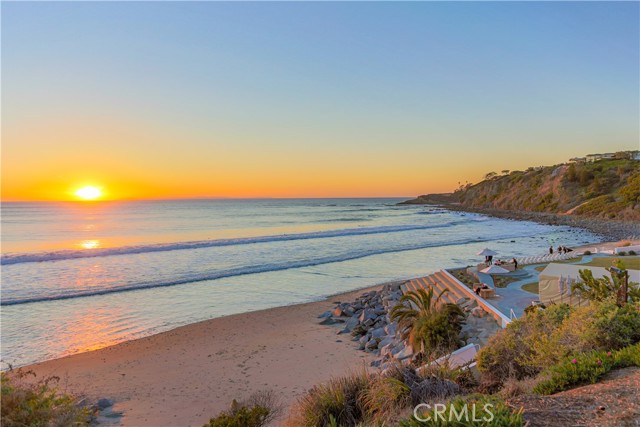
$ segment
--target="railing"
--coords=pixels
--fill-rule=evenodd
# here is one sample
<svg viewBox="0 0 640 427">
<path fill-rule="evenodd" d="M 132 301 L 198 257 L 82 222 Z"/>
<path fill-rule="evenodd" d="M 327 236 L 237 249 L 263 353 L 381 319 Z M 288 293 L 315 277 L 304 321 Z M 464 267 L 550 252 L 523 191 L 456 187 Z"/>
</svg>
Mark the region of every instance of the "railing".
<svg viewBox="0 0 640 427">
<path fill-rule="evenodd" d="M 445 269 L 440 271 L 449 278 L 451 283 L 458 287 L 458 289 L 464 293 L 468 297 L 476 300 L 477 304 L 481 307 L 495 319 L 502 328 L 505 328 L 512 321 L 496 308 L 474 292 L 447 271 Z"/>
<path fill-rule="evenodd" d="M 510 309 L 510 319 L 513 320 L 517 320 L 518 317 L 516 315 L 513 309 Z"/>
</svg>

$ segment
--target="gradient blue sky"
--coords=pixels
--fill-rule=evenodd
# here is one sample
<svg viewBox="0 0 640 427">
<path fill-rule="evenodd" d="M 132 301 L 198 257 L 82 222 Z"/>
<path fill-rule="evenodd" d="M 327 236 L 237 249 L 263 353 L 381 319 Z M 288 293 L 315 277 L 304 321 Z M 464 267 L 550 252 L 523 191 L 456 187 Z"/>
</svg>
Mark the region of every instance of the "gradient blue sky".
<svg viewBox="0 0 640 427">
<path fill-rule="evenodd" d="M 165 3 L 2 3 L 3 199 L 56 199 L 80 184 L 102 185 L 115 198 L 229 196 L 370 196 L 407 195 L 455 189 L 458 181 L 477 181 L 488 171 L 557 163 L 585 153 L 639 148 L 639 2 L 416 3 L 227 3 L 223 2 Z"/>
</svg>

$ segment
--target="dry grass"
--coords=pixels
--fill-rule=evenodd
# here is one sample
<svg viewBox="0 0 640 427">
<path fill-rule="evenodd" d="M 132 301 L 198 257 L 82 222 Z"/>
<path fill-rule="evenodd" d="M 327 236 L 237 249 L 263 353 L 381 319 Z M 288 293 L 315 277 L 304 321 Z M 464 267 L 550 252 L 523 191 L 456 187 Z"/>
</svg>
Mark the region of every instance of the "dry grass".
<svg viewBox="0 0 640 427">
<path fill-rule="evenodd" d="M 370 376 L 365 371 L 358 373 L 353 373 L 343 377 L 333 378 L 326 383 L 315 386 L 299 399 L 292 409 L 291 413 L 286 425 L 292 427 L 307 427 L 326 426 L 331 424 L 333 419 L 340 426 L 348 427 L 355 426 L 364 418 L 365 411 L 363 400 L 364 394 L 370 385 Z"/>
<path fill-rule="evenodd" d="M 410 366 L 397 365 L 388 369 L 384 375 L 380 374 L 355 373 L 341 378 L 335 378 L 324 384 L 316 386 L 298 400 L 294 406 L 286 425 L 290 427 L 312 427 L 336 425 L 343 427 L 396 425 L 388 423 L 419 403 L 438 401 L 457 395 L 464 394 L 467 390 L 455 382 L 454 377 L 466 381 L 463 375 L 444 367 L 435 369 L 419 374 Z"/>
<path fill-rule="evenodd" d="M 618 255 L 616 256 L 610 256 L 594 257 L 591 261 L 587 263 L 581 265 L 588 266 L 592 266 L 603 267 L 607 268 L 613 265 L 614 260 L 618 260 L 622 261 L 626 269 L 635 270 L 640 270 L 640 256 L 622 256 Z"/>
</svg>

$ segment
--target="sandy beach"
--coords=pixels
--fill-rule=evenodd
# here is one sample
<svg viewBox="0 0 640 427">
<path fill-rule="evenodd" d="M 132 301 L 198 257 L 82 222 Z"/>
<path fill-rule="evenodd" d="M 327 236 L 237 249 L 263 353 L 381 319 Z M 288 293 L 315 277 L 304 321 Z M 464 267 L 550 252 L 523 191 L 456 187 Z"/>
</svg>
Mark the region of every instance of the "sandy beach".
<svg viewBox="0 0 640 427">
<path fill-rule="evenodd" d="M 36 372 L 39 378 L 52 375 L 60 376 L 62 387 L 91 399 L 106 398 L 116 401 L 112 411 L 121 411 L 125 414 L 117 425 L 130 427 L 161 426 L 202 426 L 211 416 L 228 407 L 232 399 L 242 399 L 259 390 L 273 390 L 287 407 L 307 389 L 334 376 L 367 366 L 372 359 L 367 353 L 358 351 L 348 335 L 336 335 L 337 328 L 319 325 L 318 315 L 334 307 L 333 301 L 350 301 L 365 291 L 361 289 L 314 302 L 228 316 L 185 326 L 167 332 L 93 351 L 70 356 L 25 367 Z M 379 285 L 366 289 L 379 289 Z"/>
</svg>

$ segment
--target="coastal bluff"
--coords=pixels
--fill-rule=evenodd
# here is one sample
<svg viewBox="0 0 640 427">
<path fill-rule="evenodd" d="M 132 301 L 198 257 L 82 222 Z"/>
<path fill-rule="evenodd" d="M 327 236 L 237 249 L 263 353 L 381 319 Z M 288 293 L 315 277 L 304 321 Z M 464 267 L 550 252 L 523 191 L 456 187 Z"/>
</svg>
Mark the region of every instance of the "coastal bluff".
<svg viewBox="0 0 640 427">
<path fill-rule="evenodd" d="M 573 162 L 549 166 L 531 167 L 524 171 L 504 171 L 500 174 L 492 172 L 486 174 L 485 179 L 477 183 L 462 186 L 452 193 L 426 194 L 398 204 L 403 205 L 434 205 L 457 211 L 474 212 L 505 218 L 575 226 L 586 228 L 617 239 L 640 235 L 640 161 L 628 159 L 609 159 L 592 162 Z"/>
</svg>

